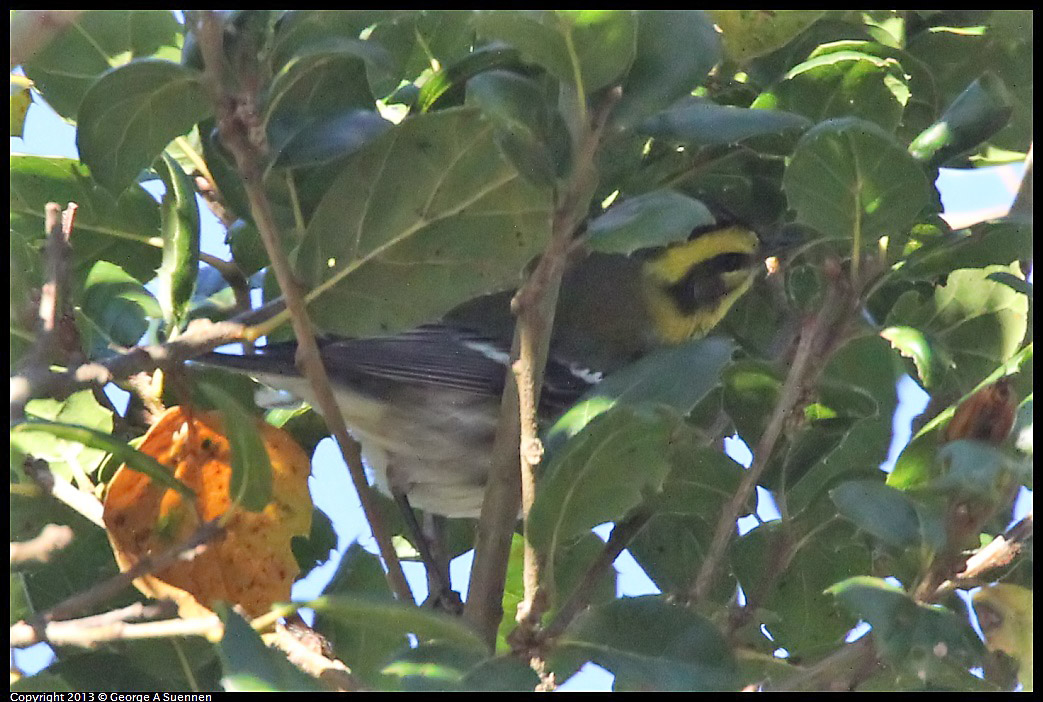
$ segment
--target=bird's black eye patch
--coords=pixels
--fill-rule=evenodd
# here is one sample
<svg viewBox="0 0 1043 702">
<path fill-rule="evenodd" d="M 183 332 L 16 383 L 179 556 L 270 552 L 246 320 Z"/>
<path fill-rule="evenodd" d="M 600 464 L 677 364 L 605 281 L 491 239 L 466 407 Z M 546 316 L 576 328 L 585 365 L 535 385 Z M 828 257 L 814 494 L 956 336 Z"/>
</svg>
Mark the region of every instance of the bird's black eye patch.
<svg viewBox="0 0 1043 702">
<path fill-rule="evenodd" d="M 731 287 L 722 275 L 751 267 L 752 258 L 750 254 L 738 252 L 729 252 L 720 254 L 692 267 L 681 280 L 665 289 L 675 301 L 681 312 L 691 314 L 701 308 L 712 306 L 730 291 Z"/>
</svg>

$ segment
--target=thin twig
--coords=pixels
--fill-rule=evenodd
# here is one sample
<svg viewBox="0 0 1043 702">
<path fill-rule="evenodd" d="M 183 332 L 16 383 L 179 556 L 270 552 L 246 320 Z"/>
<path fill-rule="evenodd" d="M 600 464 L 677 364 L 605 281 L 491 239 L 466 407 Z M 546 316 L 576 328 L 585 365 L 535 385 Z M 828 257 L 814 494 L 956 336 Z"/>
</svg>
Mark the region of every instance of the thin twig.
<svg viewBox="0 0 1043 702">
<path fill-rule="evenodd" d="M 541 633 L 543 640 L 550 640 L 562 633 L 579 613 L 588 605 L 598 582 L 603 575 L 608 570 L 634 537 L 649 521 L 651 513 L 639 512 L 615 525 L 601 552 L 593 563 L 588 567 L 583 579 L 564 602 Z"/>
<path fill-rule="evenodd" d="M 72 529 L 66 525 L 46 524 L 37 536 L 27 541 L 10 543 L 10 564 L 14 566 L 30 562 L 47 563 L 59 551 L 63 549 L 72 542 L 74 534 Z"/>
<path fill-rule="evenodd" d="M 367 481 L 358 444 L 348 434 L 318 350 L 304 300 L 282 248 L 281 239 L 263 184 L 263 144 L 258 143 L 260 118 L 256 111 L 256 95 L 232 95 L 228 90 L 234 79 L 228 74 L 224 57 L 222 29 L 213 11 L 199 11 L 196 31 L 205 66 L 205 80 L 215 106 L 222 141 L 234 157 L 246 191 L 254 221 L 267 251 L 272 268 L 285 299 L 298 345 L 298 364 L 313 389 L 317 406 L 338 443 L 360 498 L 362 506 L 387 569 L 388 583 L 401 601 L 412 602 L 413 598 L 392 544 L 390 534 L 379 515 L 376 500 Z"/>
<path fill-rule="evenodd" d="M 20 622 L 10 627 L 10 643 L 12 647 L 24 648 L 44 641 L 55 645 L 71 645 L 90 648 L 107 641 L 196 636 L 204 637 L 211 641 L 219 640 L 223 633 L 223 625 L 217 615 L 184 619 L 180 618 L 135 624 L 117 621 L 95 626 L 82 626 L 78 620 L 51 622 L 36 628 L 25 622 Z"/>
<path fill-rule="evenodd" d="M 116 595 L 128 586 L 136 579 L 165 568 L 176 561 L 198 555 L 206 544 L 220 535 L 222 531 L 216 519 L 202 524 L 183 542 L 174 545 L 156 554 L 147 554 L 141 558 L 129 569 L 98 583 L 90 588 L 59 603 L 33 620 L 39 624 L 64 619 L 87 609 Z"/>
<path fill-rule="evenodd" d="M 62 478 L 53 474 L 45 460 L 27 458 L 23 466 L 26 475 L 34 481 L 45 493 L 50 495 L 93 523 L 100 528 L 105 529 L 102 517 L 103 509 L 102 503 L 92 493 L 81 490 Z"/>
<path fill-rule="evenodd" d="M 824 307 L 803 323 L 796 350 L 780 394 L 766 427 L 754 451 L 754 460 L 732 498 L 721 512 L 706 556 L 689 591 L 689 601 L 701 602 L 712 588 L 728 547 L 736 530 L 736 522 L 767 466 L 785 425 L 793 416 L 806 388 L 825 365 L 826 349 L 822 348 L 823 344 L 836 346 L 841 336 L 835 326 L 846 321 L 843 314 L 849 310 L 851 298 L 849 291 L 845 289 L 838 273 L 834 278 Z"/>
<path fill-rule="evenodd" d="M 573 175 L 555 207 L 550 240 L 533 273 L 516 295 L 512 305 L 518 317 L 512 347 L 512 366 L 504 390 L 486 490 L 478 525 L 474 559 L 464 616 L 491 645 L 495 638 L 502 612 L 501 604 L 512 533 L 519 509 L 526 515 L 535 495 L 535 469 L 542 452 L 537 435 L 536 415 L 561 280 L 573 246 L 574 234 L 587 212 L 597 178 L 593 161 L 606 117 L 618 95 L 612 92 L 591 125 L 584 124 L 573 165 Z M 546 596 L 540 593 L 539 558 L 526 539 L 524 572 L 525 596 L 519 611 L 520 625 L 536 626 Z"/>
</svg>

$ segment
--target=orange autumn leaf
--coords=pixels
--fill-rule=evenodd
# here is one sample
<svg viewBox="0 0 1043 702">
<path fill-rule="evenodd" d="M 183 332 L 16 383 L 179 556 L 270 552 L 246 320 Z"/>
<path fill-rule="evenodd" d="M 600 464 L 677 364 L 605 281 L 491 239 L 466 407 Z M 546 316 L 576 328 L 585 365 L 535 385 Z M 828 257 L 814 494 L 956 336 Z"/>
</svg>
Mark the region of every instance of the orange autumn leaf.
<svg viewBox="0 0 1043 702">
<path fill-rule="evenodd" d="M 115 474 L 105 499 L 103 517 L 119 567 L 126 571 L 145 555 L 158 553 L 187 540 L 202 523 L 234 511 L 224 519 L 225 530 L 192 560 L 183 560 L 134 582 L 146 596 L 173 598 L 183 616 L 201 615 L 217 600 L 241 605 L 252 617 L 268 612 L 272 603 L 289 599 L 291 585 L 299 571 L 291 550 L 292 536 L 309 534 L 312 508 L 307 482 L 311 462 L 289 434 L 257 419 L 257 425 L 272 465 L 272 501 L 257 513 L 233 506 L 229 491 L 231 475 L 231 448 L 221 429 L 222 419 L 217 412 L 191 412 L 175 406 L 166 411 L 147 433 L 139 449 L 173 470 L 176 477 L 195 492 L 195 504 L 124 465 Z"/>
</svg>

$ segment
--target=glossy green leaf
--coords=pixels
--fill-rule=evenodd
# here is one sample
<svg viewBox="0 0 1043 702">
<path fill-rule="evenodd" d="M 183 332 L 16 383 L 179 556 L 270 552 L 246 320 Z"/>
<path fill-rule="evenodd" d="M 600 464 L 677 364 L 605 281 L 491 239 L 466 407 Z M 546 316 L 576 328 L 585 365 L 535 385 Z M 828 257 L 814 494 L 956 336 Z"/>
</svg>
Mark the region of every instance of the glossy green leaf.
<svg viewBox="0 0 1043 702">
<path fill-rule="evenodd" d="M 881 54 L 872 43 L 842 41 L 818 47 L 807 60 L 790 70 L 769 95 L 763 95 L 754 103 L 754 107 L 767 106 L 801 114 L 815 122 L 842 117 L 856 117 L 876 124 L 892 133 L 900 122 L 910 95 L 907 76 L 902 66 L 895 58 Z"/>
<path fill-rule="evenodd" d="M 590 421 L 581 433 L 574 436 L 541 472 L 535 501 L 529 514 L 529 538 L 537 547 L 550 554 L 598 524 L 618 519 L 642 502 L 646 495 L 659 491 L 670 468 L 669 449 L 678 430 L 678 418 L 671 412 L 664 409 L 618 406 Z"/>
<path fill-rule="evenodd" d="M 849 574 L 869 571 L 872 562 L 870 549 L 855 534 L 853 528 L 838 523 L 817 531 L 814 537 L 794 546 L 786 546 L 792 532 L 775 522 L 762 525 L 738 538 L 730 551 L 730 564 L 747 596 L 756 600 L 757 612 L 753 614 L 753 622 L 765 626 L 772 637 L 771 648 L 784 647 L 795 658 L 813 657 L 834 649 L 837 644 L 856 623 L 856 619 L 836 606 L 835 600 L 823 592 L 826 587 Z M 788 548 L 794 548 L 792 555 L 784 564 L 777 557 Z M 818 523 L 805 524 L 791 524 L 797 530 L 813 529 Z"/>
<path fill-rule="evenodd" d="M 194 498 L 192 491 L 173 476 L 171 470 L 151 457 L 132 448 L 110 434 L 80 425 L 39 420 L 31 420 L 13 426 L 12 441 L 21 445 L 26 452 L 41 457 L 46 452 L 33 448 L 50 443 L 52 452 L 63 447 L 68 455 L 70 443 L 101 452 L 110 453 L 134 470 L 147 476 L 158 483 L 176 491 L 189 498 Z"/>
<path fill-rule="evenodd" d="M 945 382 L 958 382 L 960 388 L 976 383 L 1014 355 L 1018 351 L 1027 329 L 1028 300 L 1024 296 L 1005 285 L 989 279 L 989 275 L 996 272 L 1020 273 L 1018 263 L 1009 267 L 1001 266 L 957 270 L 950 274 L 945 285 L 937 287 L 931 297 L 922 300 L 916 292 L 905 293 L 894 305 L 886 322 L 890 326 L 904 326 L 919 330 L 929 340 L 934 354 L 942 356 L 946 373 Z"/>
<path fill-rule="evenodd" d="M 875 645 L 882 656 L 891 664 L 915 673 L 925 682 L 952 674 L 946 669 L 971 667 L 980 664 L 983 647 L 967 621 L 947 609 L 918 604 L 902 590 L 879 579 L 866 576 L 860 576 L 845 580 L 829 588 L 828 592 L 836 597 L 841 606 L 872 626 Z"/>
<path fill-rule="evenodd" d="M 548 452 L 551 456 L 567 438 L 575 435 L 595 417 L 615 406 L 635 407 L 647 403 L 665 404 L 683 415 L 691 411 L 697 403 L 719 384 L 722 372 L 731 359 L 735 346 L 729 341 L 720 337 L 709 337 L 652 353 L 606 378 L 585 395 L 546 432 L 545 442 Z M 688 372 L 698 367 L 699 373 Z"/>
<path fill-rule="evenodd" d="M 798 134 L 811 127 L 811 122 L 800 114 L 773 109 L 746 109 L 692 98 L 652 116 L 640 124 L 639 131 L 651 136 L 698 146 L 732 144 L 756 137 L 789 133 Z"/>
<path fill-rule="evenodd" d="M 931 387 L 934 383 L 934 374 L 937 369 L 930 343 L 920 330 L 906 326 L 891 326 L 880 332 L 880 336 L 888 341 L 894 349 L 902 355 L 911 359 L 916 367 L 918 377 L 924 387 Z"/>
<path fill-rule="evenodd" d="M 134 58 L 153 56 L 177 61 L 181 29 L 171 10 L 90 10 L 85 12 L 42 51 L 34 56 L 24 67 L 26 72 L 48 103 L 63 117 L 70 120 L 77 118 L 77 109 L 85 95 L 100 75 L 114 66 L 122 65 Z"/>
<path fill-rule="evenodd" d="M 756 57 L 765 55 L 785 45 L 818 20 L 826 13 L 822 10 L 711 10 L 710 14 L 716 24 L 721 28 L 725 53 L 732 60 L 741 65 Z"/>
<path fill-rule="evenodd" d="M 111 261 L 140 281 L 150 280 L 160 262 L 161 250 L 149 240 L 158 236 L 160 228 L 159 208 L 155 200 L 139 186 L 133 186 L 116 199 L 92 182 L 86 168 L 73 159 L 13 154 L 10 161 L 10 227 L 31 242 L 43 240 L 45 204 L 52 201 L 61 203 L 76 202 L 78 207 L 75 223 L 75 234 L 71 238 L 74 265 L 83 275 L 99 260 Z"/>
<path fill-rule="evenodd" d="M 908 255 L 899 273 L 905 278 L 932 280 L 961 268 L 980 268 L 990 265 L 1007 265 L 1022 258 L 1032 247 L 1031 224 L 1013 219 L 1004 219 L 979 223 L 973 226 L 969 232 L 957 232 L 925 244 Z"/>
<path fill-rule="evenodd" d="M 90 270 L 84 283 L 80 304 L 78 322 L 86 347 L 93 357 L 105 357 L 115 352 L 115 347 L 130 347 L 138 344 L 149 327 L 150 320 L 160 316 L 160 306 L 157 301 L 141 283 L 117 266 L 106 261 L 99 261 Z"/>
<path fill-rule="evenodd" d="M 416 107 L 420 112 L 427 112 L 437 106 L 442 106 L 454 98 L 458 100 L 463 93 L 463 87 L 469 83 L 470 79 L 489 71 L 519 68 L 521 64 L 520 55 L 515 49 L 501 45 L 495 44 L 476 48 L 459 60 L 437 71 L 417 90 Z"/>
<path fill-rule="evenodd" d="M 163 154 L 157 162 L 157 167 L 166 188 L 161 204 L 163 244 L 163 261 L 158 271 L 158 299 L 167 325 L 176 325 L 183 321 L 192 297 L 198 273 L 200 246 L 200 217 L 192 179 L 171 156 Z"/>
<path fill-rule="evenodd" d="M 909 146 L 909 152 L 915 158 L 931 167 L 939 167 L 947 161 L 978 146 L 1005 126 L 1008 122 L 1013 111 L 1012 99 L 1001 79 L 991 73 L 985 73 L 971 84 L 946 110 L 939 120 L 922 132 Z"/>
<path fill-rule="evenodd" d="M 554 655 L 588 659 L 616 675 L 615 689 L 620 690 L 665 691 L 720 691 L 736 689 L 737 681 L 737 666 L 729 647 L 714 626 L 703 617 L 679 605 L 668 603 L 663 597 L 648 596 L 620 599 L 608 604 L 592 608 L 581 614 L 558 640 Z"/>
<path fill-rule="evenodd" d="M 218 386 L 204 383 L 200 388 L 221 413 L 223 422 L 222 426 L 230 444 L 232 452 L 229 492 L 231 499 L 249 511 L 258 512 L 264 509 L 272 499 L 272 468 L 268 452 L 263 442 L 254 417 L 242 407 L 234 397 Z"/>
<path fill-rule="evenodd" d="M 589 93 L 604 87 L 624 74 L 634 58 L 637 40 L 637 20 L 631 11 L 617 10 L 551 11 L 517 10 L 503 11 L 481 11 L 476 20 L 477 33 L 485 38 L 503 41 L 519 50 L 526 59 L 543 67 L 556 77 Z"/>
<path fill-rule="evenodd" d="M 314 628 L 328 640 L 338 660 L 345 661 L 355 675 L 368 682 L 375 682 L 379 672 L 394 652 L 409 644 L 406 634 L 399 630 L 381 631 L 378 627 L 356 625 L 349 617 L 335 617 L 321 611 L 316 613 Z M 324 595 L 337 596 L 341 595 L 370 597 L 377 601 L 393 601 L 380 561 L 356 542 L 350 545 L 344 553 L 332 578 L 323 591 Z"/>
<path fill-rule="evenodd" d="M 362 335 L 401 330 L 439 316 L 467 298 L 516 285 L 521 268 L 543 247 L 550 228 L 549 194 L 526 183 L 500 154 L 493 140 L 493 128 L 470 109 L 454 109 L 418 116 L 400 124 L 360 151 L 330 186 L 313 217 L 296 254 L 296 271 L 309 286 L 312 318 L 323 330 L 348 335 Z"/>
<path fill-rule="evenodd" d="M 717 220 L 702 202 L 672 190 L 658 190 L 632 197 L 613 205 L 589 224 L 587 230 L 589 244 L 593 250 L 608 253 L 630 254 L 639 249 L 662 246 L 686 240 L 694 229 L 713 225 Z"/>
<path fill-rule="evenodd" d="M 303 672 L 291 663 L 282 652 L 266 646 L 261 637 L 242 617 L 222 602 L 215 608 L 224 623 L 224 634 L 217 648 L 222 667 L 222 684 L 226 690 L 239 692 L 286 691 L 315 692 L 322 689 L 316 680 Z"/>
<path fill-rule="evenodd" d="M 368 41 L 378 43 L 388 51 L 392 58 L 392 68 L 387 71 L 370 70 L 370 81 L 377 96 L 392 94 L 403 83 L 421 83 L 426 74 L 436 71 L 439 67 L 452 65 L 463 59 L 475 45 L 472 21 L 473 11 L 449 10 L 398 11 L 376 24 L 369 34 Z"/>
<path fill-rule="evenodd" d="M 387 131 L 393 125 L 373 111 L 356 110 L 325 117 L 300 116 L 294 119 L 290 129 L 283 129 L 283 134 L 278 139 L 279 145 L 272 163 L 273 168 L 296 168 L 317 166 L 329 163 L 353 154 Z"/>
<path fill-rule="evenodd" d="M 486 659 L 482 652 L 469 648 L 462 648 L 447 642 L 437 642 L 422 643 L 414 648 L 406 647 L 387 663 L 382 670 L 386 687 L 391 680 L 392 690 L 419 693 L 463 691 L 462 681 L 468 671 L 481 664 Z"/>
<path fill-rule="evenodd" d="M 564 128 L 553 109 L 548 105 L 538 83 L 508 71 L 492 71 L 473 77 L 467 84 L 467 103 L 475 105 L 497 127 L 496 140 L 502 151 L 522 176 L 537 186 L 553 186 L 557 176 L 564 171 L 567 160 L 567 137 Z"/>
<path fill-rule="evenodd" d="M 649 115 L 667 107 L 677 99 L 689 94 L 703 82 L 709 72 L 721 58 L 721 42 L 710 18 L 703 11 L 681 10 L 641 10 L 637 12 L 638 28 L 636 51 L 633 63 L 622 86 L 622 97 L 614 109 L 612 117 L 613 122 L 625 129 L 633 126 Z M 683 53 L 676 50 L 679 46 L 685 46 Z"/>
<path fill-rule="evenodd" d="M 893 547 L 906 549 L 920 542 L 920 524 L 914 504 L 906 493 L 887 486 L 879 481 L 859 480 L 845 482 L 830 491 L 830 496 L 840 513 L 852 521 L 861 529 Z"/>
<path fill-rule="evenodd" d="M 796 210 L 799 220 L 828 236 L 855 239 L 857 245 L 868 247 L 880 237 L 890 235 L 907 227 L 928 203 L 926 178 L 921 168 L 893 138 L 874 124 L 853 118 L 843 118 L 825 121 L 805 134 L 799 143 L 785 172 L 784 185 L 791 206 Z"/>
<path fill-rule="evenodd" d="M 194 125 L 210 116 L 213 110 L 199 73 L 168 61 L 141 59 L 107 72 L 92 85 L 85 95 L 78 112 L 77 145 L 82 161 L 89 166 L 93 177 L 113 193 L 119 193 L 136 179 L 141 170 L 148 167 L 173 139 L 190 131 Z"/>
<path fill-rule="evenodd" d="M 393 632 L 403 634 L 412 633 L 422 640 L 438 640 L 471 650 L 485 652 L 485 646 L 473 630 L 459 620 L 443 614 L 376 597 L 340 595 L 324 596 L 311 601 L 306 605 L 326 617 L 337 619 L 346 624 L 361 630 L 371 630 L 389 634 Z"/>
</svg>

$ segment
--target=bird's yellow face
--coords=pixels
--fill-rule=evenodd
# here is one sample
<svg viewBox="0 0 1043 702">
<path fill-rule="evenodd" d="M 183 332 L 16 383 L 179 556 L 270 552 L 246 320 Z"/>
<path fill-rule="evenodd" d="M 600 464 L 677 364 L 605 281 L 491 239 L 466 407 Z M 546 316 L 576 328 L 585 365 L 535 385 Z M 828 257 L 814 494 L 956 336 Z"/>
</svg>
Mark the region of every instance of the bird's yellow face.
<svg viewBox="0 0 1043 702">
<path fill-rule="evenodd" d="M 644 296 L 655 333 L 663 343 L 675 344 L 704 335 L 717 325 L 737 299 L 748 290 L 756 274 L 759 239 L 753 231 L 739 227 L 728 227 L 697 236 L 685 242 L 673 245 L 644 263 L 642 267 Z"/>
</svg>

